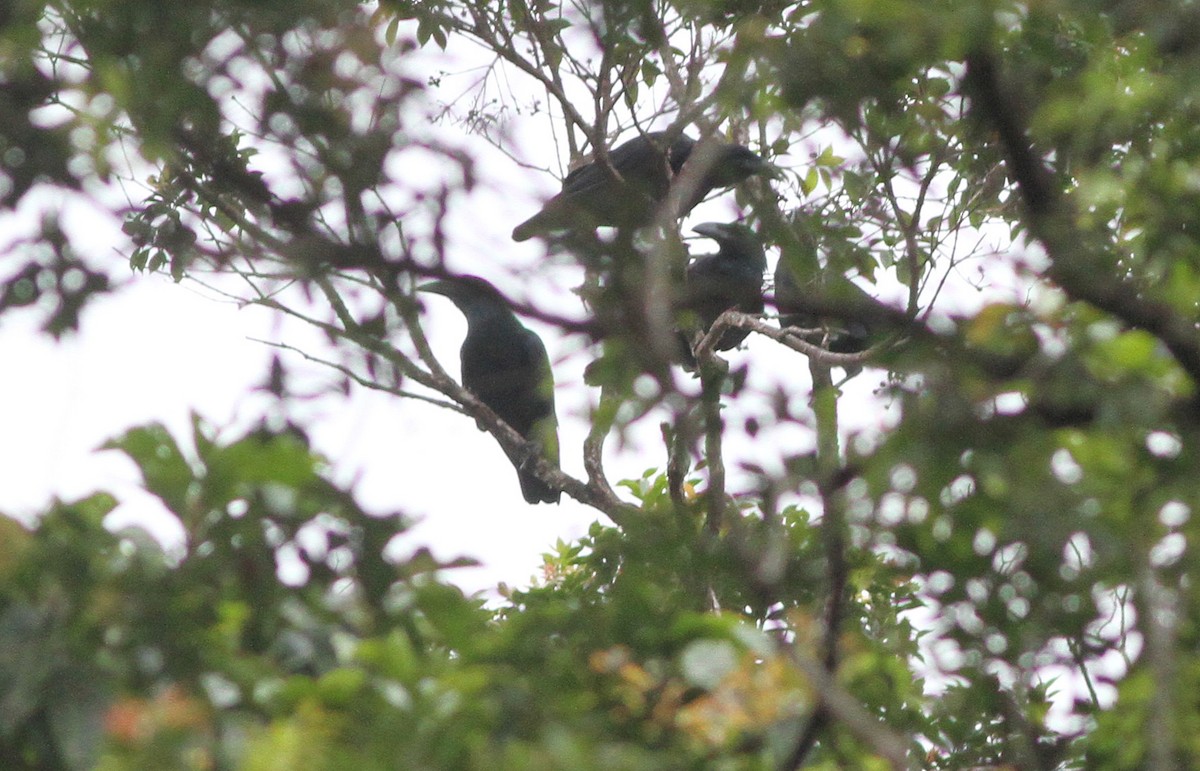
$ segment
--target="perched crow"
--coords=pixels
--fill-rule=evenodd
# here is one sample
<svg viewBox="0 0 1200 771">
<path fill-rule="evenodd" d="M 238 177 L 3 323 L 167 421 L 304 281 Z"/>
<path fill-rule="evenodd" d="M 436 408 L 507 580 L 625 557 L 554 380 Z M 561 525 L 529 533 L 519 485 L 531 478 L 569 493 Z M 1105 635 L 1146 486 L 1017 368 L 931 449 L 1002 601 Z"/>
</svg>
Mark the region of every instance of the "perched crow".
<svg viewBox="0 0 1200 771">
<path fill-rule="evenodd" d="M 786 260 L 780 259 L 774 275 L 775 300 L 780 316 L 780 326 L 810 329 L 824 327 L 824 331 L 818 330 L 806 338 L 808 342 L 822 346 L 833 353 L 859 353 L 871 346 L 879 338 L 864 321 L 853 319 L 832 319 L 818 317 L 805 310 L 804 302 L 806 295 L 817 294 L 824 302 L 841 301 L 849 307 L 874 304 L 873 298 L 859 286 L 841 275 L 817 275 L 802 283 Z"/>
<path fill-rule="evenodd" d="M 666 198 L 673 175 L 680 171 L 696 146 L 696 141 L 683 134 L 669 141 L 666 132 L 651 132 L 634 138 L 613 149 L 608 155 L 609 163 L 625 183 L 620 185 L 599 163 L 592 162 L 575 169 L 564 179 L 562 191 L 549 200 L 538 213 L 515 228 L 512 239 L 519 241 L 558 230 L 585 231 L 601 226 L 641 227 L 651 223 L 657 205 Z M 713 190 L 731 186 L 754 174 L 775 172 L 775 168 L 745 147 L 737 144 L 724 144 L 716 148 L 716 158 L 691 197 L 685 202 L 680 213 L 685 215 Z"/>
<path fill-rule="evenodd" d="M 496 289 L 482 278 L 466 276 L 458 279 L 437 281 L 421 286 L 421 290 L 443 295 L 452 300 L 467 319 L 468 330 L 460 352 L 463 385 L 526 439 L 534 443 L 545 458 L 557 466 L 559 454 L 552 376 L 548 355 L 540 338 L 521 324 Z M 528 503 L 558 503 L 561 496 L 525 467 L 530 458 L 509 455 L 517 471 L 523 496 Z"/>
<path fill-rule="evenodd" d="M 687 267 L 683 290 L 679 306 L 694 313 L 702 330 L 707 331 L 724 311 L 734 309 L 748 313 L 761 313 L 764 308 L 762 285 L 766 262 L 763 246 L 757 235 L 747 226 L 737 223 L 723 223 L 707 222 L 693 228 L 693 232 L 713 239 L 719 246 L 719 252 L 697 256 Z M 725 331 L 715 346 L 715 350 L 729 350 L 740 344 L 749 334 L 748 330 L 730 328 Z M 687 335 L 682 333 L 685 366 L 692 368 L 695 363 Z"/>
</svg>

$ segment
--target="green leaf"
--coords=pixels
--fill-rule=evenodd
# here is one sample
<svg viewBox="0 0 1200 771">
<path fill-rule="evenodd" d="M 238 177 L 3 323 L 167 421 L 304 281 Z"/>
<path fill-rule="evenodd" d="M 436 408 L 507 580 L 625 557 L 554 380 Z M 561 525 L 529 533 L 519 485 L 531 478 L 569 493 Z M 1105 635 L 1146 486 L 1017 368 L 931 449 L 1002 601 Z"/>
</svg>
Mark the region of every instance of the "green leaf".
<svg viewBox="0 0 1200 771">
<path fill-rule="evenodd" d="M 820 180 L 818 169 L 815 167 L 810 167 L 806 175 L 800 179 L 801 189 L 805 195 L 810 195 L 816 188 Z"/>
<path fill-rule="evenodd" d="M 195 475 L 175 440 L 162 424 L 156 423 L 144 427 L 131 429 L 118 439 L 104 443 L 103 449 L 119 449 L 132 459 L 141 471 L 146 488 L 162 500 L 169 510 L 183 517 L 189 510 L 189 503 L 196 490 L 192 486 L 195 481 Z"/>
<path fill-rule="evenodd" d="M 317 468 L 320 461 L 302 440 L 290 433 L 271 435 L 256 432 L 226 445 L 212 445 L 202 458 L 207 467 L 206 485 L 211 494 L 218 500 L 224 501 L 238 494 L 239 489 L 247 485 L 262 485 L 273 483 L 284 489 L 298 491 L 307 489 L 321 481 Z"/>
<path fill-rule="evenodd" d="M 845 158 L 835 154 L 831 146 L 827 146 L 812 162 L 815 166 L 835 167 L 839 167 L 845 162 Z"/>
<path fill-rule="evenodd" d="M 351 703 L 367 686 L 367 673 L 360 669 L 352 667 L 339 667 L 321 676 L 317 683 L 317 692 L 322 701 L 332 707 L 348 707 Z"/>
<path fill-rule="evenodd" d="M 130 265 L 131 269 L 138 272 L 142 272 L 146 269 L 150 253 L 150 248 L 142 247 L 135 250 L 130 257 Z"/>
<path fill-rule="evenodd" d="M 484 631 L 488 618 L 486 613 L 481 613 L 477 602 L 468 600 L 457 587 L 433 583 L 427 583 L 416 588 L 416 600 L 418 606 L 429 621 L 440 633 L 441 638 L 450 648 L 461 649 L 468 648 L 477 637 Z"/>
</svg>

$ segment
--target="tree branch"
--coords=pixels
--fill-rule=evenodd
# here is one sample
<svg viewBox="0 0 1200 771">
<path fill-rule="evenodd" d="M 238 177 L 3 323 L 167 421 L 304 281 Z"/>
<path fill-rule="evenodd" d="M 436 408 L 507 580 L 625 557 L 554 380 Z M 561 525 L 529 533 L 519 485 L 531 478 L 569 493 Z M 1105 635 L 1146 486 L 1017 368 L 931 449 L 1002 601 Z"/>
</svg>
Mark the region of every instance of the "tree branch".
<svg viewBox="0 0 1200 771">
<path fill-rule="evenodd" d="M 907 769 L 913 766 L 909 760 L 909 745 L 905 738 L 893 731 L 867 711 L 854 696 L 841 686 L 819 661 L 807 655 L 796 644 L 786 644 L 784 649 L 792 662 L 809 680 L 820 703 L 819 710 L 827 710 L 830 715 L 838 720 L 856 737 L 889 762 L 893 769 Z"/>
<path fill-rule="evenodd" d="M 588 435 L 583 444 L 583 461 L 589 485 L 595 489 L 601 497 L 610 502 L 614 501 L 625 507 L 608 482 L 603 466 L 603 447 L 608 434 L 611 430 L 619 399 L 614 398 L 609 387 L 605 386 L 601 390 L 600 401 Z M 610 515 L 614 522 L 621 523 L 617 518 Z"/>
<path fill-rule="evenodd" d="M 846 521 L 840 498 L 842 461 L 839 446 L 837 406 L 837 395 L 831 379 L 829 365 L 810 358 L 809 364 L 813 385 L 812 399 L 817 431 L 817 480 L 822 502 L 822 516 L 820 532 L 825 552 L 825 572 L 828 591 L 821 665 L 829 678 L 835 677 L 839 660 L 838 643 L 845 611 L 848 564 L 846 558 Z M 828 703 L 823 701 L 813 712 L 788 762 L 788 768 L 800 768 L 830 718 Z"/>
<path fill-rule="evenodd" d="M 728 310 L 716 319 L 704 336 L 696 346 L 696 356 L 711 355 L 713 348 L 729 328 L 746 329 L 762 334 L 789 348 L 828 365 L 844 367 L 861 364 L 869 360 L 887 345 L 877 345 L 858 353 L 850 354 L 834 353 L 801 338 L 806 331 L 795 327 L 780 327 L 772 325 L 760 317 L 734 310 Z"/>
<path fill-rule="evenodd" d="M 697 359 L 702 387 L 701 401 L 704 418 L 705 456 L 708 481 L 706 492 L 707 514 L 705 524 L 710 536 L 718 536 L 724 524 L 726 503 L 725 483 L 726 471 L 723 456 L 723 440 L 724 426 L 721 414 L 720 393 L 727 369 L 714 363 L 710 353 L 709 357 Z"/>
<path fill-rule="evenodd" d="M 348 366 L 312 354 L 300 348 L 282 342 L 250 337 L 249 340 L 280 350 L 292 352 L 311 362 L 323 365 L 341 373 L 364 388 L 386 392 L 396 396 L 425 402 L 466 415 L 467 413 L 457 404 L 410 391 L 398 387 L 385 385 L 371 378 L 362 375 Z"/>
<path fill-rule="evenodd" d="M 1009 170 L 1022 197 L 1029 230 L 1043 246 L 1050 261 L 1046 273 L 1071 299 L 1086 302 L 1117 317 L 1132 327 L 1144 330 L 1161 340 L 1194 382 L 1200 383 L 1200 338 L 1193 323 L 1167 303 L 1151 300 L 1141 295 L 1136 287 L 1113 273 L 1113 268 L 1100 257 L 1109 247 L 1077 227 L 1075 209 L 1059 188 L 1051 172 L 1028 138 L 1021 103 L 1003 88 L 994 55 L 987 51 L 978 51 L 967 57 L 967 74 L 963 85 L 972 98 L 971 111 L 994 129 L 1007 159 Z"/>
</svg>

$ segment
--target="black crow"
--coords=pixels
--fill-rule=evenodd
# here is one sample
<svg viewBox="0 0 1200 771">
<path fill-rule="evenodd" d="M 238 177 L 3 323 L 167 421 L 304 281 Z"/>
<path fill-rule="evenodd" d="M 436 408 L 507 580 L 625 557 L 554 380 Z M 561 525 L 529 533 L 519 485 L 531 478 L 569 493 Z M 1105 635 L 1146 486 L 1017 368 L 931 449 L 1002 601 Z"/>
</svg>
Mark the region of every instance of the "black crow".
<svg viewBox="0 0 1200 771">
<path fill-rule="evenodd" d="M 739 223 L 723 223 L 707 222 L 693 228 L 693 232 L 712 239 L 718 244 L 719 252 L 697 256 L 687 267 L 679 307 L 696 315 L 700 330 L 707 332 L 719 316 L 727 310 L 734 309 L 747 313 L 761 313 L 764 309 L 762 284 L 766 265 L 765 253 L 760 239 L 750 228 Z M 731 328 L 724 331 L 714 350 L 729 350 L 740 344 L 749 335 L 749 330 Z M 686 334 L 682 332 L 685 366 L 692 368 L 695 363 Z"/>
<path fill-rule="evenodd" d="M 608 155 L 609 163 L 624 183 L 619 183 L 600 165 L 594 161 L 575 169 L 564 179 L 562 191 L 549 200 L 538 213 L 516 227 L 512 234 L 515 241 L 523 241 L 535 236 L 562 230 L 577 232 L 592 230 L 599 226 L 642 227 L 652 222 L 656 207 L 667 197 L 672 177 L 681 170 L 696 146 L 695 140 L 682 134 L 671 140 L 665 132 L 651 132 L 634 138 L 613 149 Z M 746 147 L 736 144 L 724 144 L 716 147 L 716 156 L 700 183 L 679 212 L 684 216 L 713 190 L 731 186 L 754 174 L 776 173 L 776 169 Z"/>
<path fill-rule="evenodd" d="M 523 437 L 535 444 L 542 455 L 557 467 L 559 454 L 552 374 L 546 349 L 538 335 L 521 324 L 499 292 L 487 281 L 472 275 L 454 279 L 436 281 L 419 287 L 423 291 L 441 294 L 451 299 L 467 319 L 468 330 L 460 351 L 463 386 L 477 397 Z M 528 503 L 558 503 L 561 495 L 525 467 L 529 459 L 509 456 L 517 471 L 523 496 Z"/>
</svg>

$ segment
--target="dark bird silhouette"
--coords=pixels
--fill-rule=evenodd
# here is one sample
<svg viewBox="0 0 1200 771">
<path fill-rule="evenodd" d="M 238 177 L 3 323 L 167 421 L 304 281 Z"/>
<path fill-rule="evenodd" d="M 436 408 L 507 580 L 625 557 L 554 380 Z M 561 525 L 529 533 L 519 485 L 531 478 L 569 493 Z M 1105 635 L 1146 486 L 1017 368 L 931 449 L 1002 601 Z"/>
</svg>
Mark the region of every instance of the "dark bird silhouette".
<svg viewBox="0 0 1200 771">
<path fill-rule="evenodd" d="M 827 275 L 818 272 L 804 280 L 797 278 L 797 270 L 786 260 L 781 258 L 774 273 L 775 302 L 780 315 L 780 326 L 816 330 L 804 339 L 835 353 L 858 353 L 864 351 L 880 338 L 865 321 L 852 318 L 832 318 L 815 315 L 811 311 L 811 298 L 816 297 L 825 303 L 836 302 L 850 308 L 870 308 L 876 302 L 866 291 L 840 274 Z"/>
<path fill-rule="evenodd" d="M 712 239 L 718 244 L 719 252 L 697 256 L 687 267 L 679 307 L 694 314 L 701 330 L 707 332 L 719 316 L 727 310 L 734 309 L 747 313 L 761 313 L 764 309 L 762 284 L 766 265 L 765 253 L 760 239 L 750 228 L 739 223 L 723 223 L 707 222 L 693 228 L 693 232 Z M 729 350 L 740 344 L 749 334 L 749 329 L 725 329 L 714 350 Z M 695 363 L 687 335 L 681 331 L 684 365 L 694 369 Z"/>
<path fill-rule="evenodd" d="M 585 231 L 601 226 L 642 227 L 652 222 L 656 207 L 667 197 L 672 177 L 681 170 L 696 146 L 696 141 L 682 134 L 670 141 L 666 132 L 652 132 L 636 137 L 613 149 L 608 155 L 609 164 L 624 183 L 616 181 L 610 172 L 594 161 L 575 169 L 564 179 L 562 191 L 549 200 L 538 213 L 515 228 L 511 237 L 517 242 L 558 230 Z M 689 199 L 685 201 L 680 214 L 687 214 L 714 189 L 729 187 L 754 174 L 777 172 L 776 168 L 745 147 L 736 143 L 717 146 L 713 162 Z"/>
<path fill-rule="evenodd" d="M 422 286 L 421 290 L 449 297 L 466 317 L 468 330 L 460 351 L 463 386 L 477 397 L 523 437 L 533 443 L 545 458 L 557 467 L 559 455 L 552 372 L 545 347 L 538 335 L 521 324 L 499 292 L 487 281 L 472 275 L 455 279 L 438 281 Z M 558 503 L 561 496 L 526 467 L 531 457 L 508 455 L 516 468 L 523 496 L 528 503 Z"/>
</svg>

